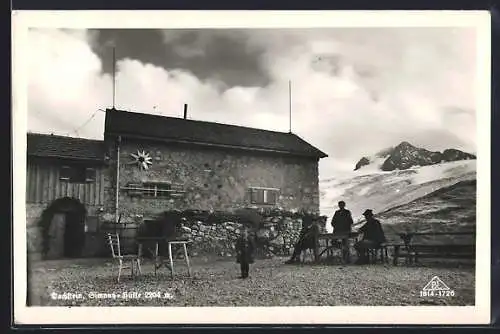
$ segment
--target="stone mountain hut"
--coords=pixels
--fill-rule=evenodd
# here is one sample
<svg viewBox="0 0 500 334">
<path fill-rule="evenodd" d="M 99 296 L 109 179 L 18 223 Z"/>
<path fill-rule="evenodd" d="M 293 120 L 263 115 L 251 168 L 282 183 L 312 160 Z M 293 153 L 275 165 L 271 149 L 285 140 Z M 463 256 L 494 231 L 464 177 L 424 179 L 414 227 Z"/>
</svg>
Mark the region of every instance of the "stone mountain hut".
<svg viewBox="0 0 500 334">
<path fill-rule="evenodd" d="M 319 212 L 318 161 L 327 155 L 294 134 L 224 124 L 107 109 L 105 118 L 104 137 L 103 141 L 28 133 L 27 160 L 27 222 L 29 251 L 34 254 L 44 253 L 46 257 L 55 258 L 97 255 L 102 243 L 102 236 L 99 232 L 104 224 L 133 224 L 154 219 L 163 212 L 171 210 L 204 210 L 229 212 L 246 207 Z"/>
</svg>

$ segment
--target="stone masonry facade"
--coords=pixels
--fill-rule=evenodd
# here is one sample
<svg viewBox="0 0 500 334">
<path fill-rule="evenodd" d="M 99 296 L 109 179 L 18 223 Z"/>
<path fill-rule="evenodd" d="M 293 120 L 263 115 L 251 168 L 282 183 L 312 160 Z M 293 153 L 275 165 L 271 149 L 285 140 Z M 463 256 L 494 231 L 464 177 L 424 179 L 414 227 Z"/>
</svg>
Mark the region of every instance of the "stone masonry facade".
<svg viewBox="0 0 500 334">
<path fill-rule="evenodd" d="M 274 188 L 280 190 L 275 207 L 282 210 L 291 211 L 305 210 L 315 213 L 319 213 L 318 163 L 316 159 L 308 159 L 271 155 L 259 155 L 241 151 L 227 151 L 211 149 L 197 149 L 171 146 L 160 142 L 135 141 L 123 138 L 120 145 L 120 158 L 119 187 L 122 188 L 128 185 L 147 182 L 171 182 L 182 192 L 173 198 L 150 198 L 130 196 L 126 190 L 119 190 L 119 212 L 122 216 L 122 222 L 129 223 L 137 221 L 137 216 L 147 219 L 168 210 L 204 210 L 227 211 L 245 207 L 268 207 L 268 205 L 255 206 L 250 203 L 250 187 Z M 106 180 L 106 199 L 104 216 L 110 220 L 114 217 L 116 168 L 116 142 L 107 138 L 106 143 L 110 159 L 108 173 Z M 146 170 L 141 169 L 131 160 L 131 154 L 136 154 L 138 150 L 148 152 L 152 158 L 152 166 Z"/>
<path fill-rule="evenodd" d="M 159 141 L 122 139 L 120 145 L 120 158 L 118 212 L 121 216 L 121 221 L 127 228 L 128 237 L 133 237 L 144 220 L 153 220 L 166 211 L 176 210 L 183 211 L 189 210 L 229 212 L 242 208 L 255 208 L 265 210 L 278 210 L 279 214 L 264 216 L 264 222 L 256 232 L 259 239 L 262 243 L 261 248 L 267 255 L 288 253 L 297 239 L 302 225 L 301 218 L 292 214 L 302 211 L 319 214 L 318 159 L 236 150 L 190 146 L 172 145 Z M 114 225 L 115 218 L 117 138 L 105 136 L 106 162 L 103 167 L 104 201 L 101 205 L 85 205 L 88 215 L 98 220 L 97 232 L 87 231 L 83 256 L 96 256 L 107 253 L 102 226 Z M 182 227 L 181 234 L 193 241 L 190 245 L 192 254 L 212 253 L 221 256 L 234 256 L 234 242 L 239 232 L 239 222 L 231 221 L 214 224 L 198 221 L 187 221 Z M 27 245 L 30 256 L 40 256 L 41 240 L 40 228 L 37 224 L 44 210 L 52 203 L 27 203 Z M 170 183 L 178 191 L 177 196 L 159 197 L 133 196 L 124 186 L 147 183 Z M 277 189 L 276 204 L 251 204 L 251 188 Z M 147 152 L 152 159 L 152 166 L 144 171 L 132 159 L 131 154 L 136 154 L 138 150 Z"/>
</svg>

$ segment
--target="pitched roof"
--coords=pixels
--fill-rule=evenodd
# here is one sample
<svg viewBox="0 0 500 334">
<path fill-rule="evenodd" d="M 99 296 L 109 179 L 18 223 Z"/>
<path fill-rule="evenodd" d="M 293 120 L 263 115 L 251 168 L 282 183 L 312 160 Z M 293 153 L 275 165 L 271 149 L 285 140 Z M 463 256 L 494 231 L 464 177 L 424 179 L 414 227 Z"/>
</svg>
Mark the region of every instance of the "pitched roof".
<svg viewBox="0 0 500 334">
<path fill-rule="evenodd" d="M 28 156 L 50 157 L 80 160 L 95 160 L 104 161 L 104 142 L 102 141 L 62 136 L 36 133 L 27 133 L 27 152 Z"/>
<path fill-rule="evenodd" d="M 278 132 L 252 128 L 218 123 L 191 120 L 147 114 L 109 109 L 106 111 L 105 134 L 121 135 L 125 137 L 132 137 L 158 139 L 169 141 L 232 148 L 290 154 L 302 156 L 319 158 L 328 157 L 325 153 L 321 151 L 294 134 L 290 133 Z"/>
</svg>

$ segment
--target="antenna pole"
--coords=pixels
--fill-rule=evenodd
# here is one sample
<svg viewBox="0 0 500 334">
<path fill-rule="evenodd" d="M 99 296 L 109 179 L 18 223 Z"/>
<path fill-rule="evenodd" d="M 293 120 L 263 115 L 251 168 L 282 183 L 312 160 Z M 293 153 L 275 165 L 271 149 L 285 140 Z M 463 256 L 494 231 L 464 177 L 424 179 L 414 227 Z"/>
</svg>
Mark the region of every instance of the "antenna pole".
<svg viewBox="0 0 500 334">
<path fill-rule="evenodd" d="M 289 80 L 289 133 L 292 133 L 292 97 L 291 84 L 291 80 Z"/>
<path fill-rule="evenodd" d="M 113 77 L 113 88 L 112 86 L 113 94 L 113 109 L 115 109 L 115 101 L 116 89 L 115 91 L 116 85 L 116 63 L 115 50 L 115 46 L 113 46 L 113 71 L 112 69 Z"/>
</svg>

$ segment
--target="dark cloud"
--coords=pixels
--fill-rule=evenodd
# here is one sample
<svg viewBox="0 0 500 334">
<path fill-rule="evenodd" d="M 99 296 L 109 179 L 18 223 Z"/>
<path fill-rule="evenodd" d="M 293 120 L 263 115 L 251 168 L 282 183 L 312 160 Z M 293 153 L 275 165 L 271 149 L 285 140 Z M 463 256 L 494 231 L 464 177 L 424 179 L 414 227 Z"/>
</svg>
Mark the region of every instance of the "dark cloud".
<svg viewBox="0 0 500 334">
<path fill-rule="evenodd" d="M 92 49 L 103 60 L 103 73 L 112 73 L 112 48 L 115 47 L 116 61 L 127 58 L 168 69 L 179 69 L 189 71 L 202 80 L 213 80 L 223 82 L 227 87 L 238 86 L 264 86 L 269 83 L 269 79 L 260 65 L 259 58 L 263 50 L 258 48 L 249 48 L 247 45 L 245 32 L 236 30 L 171 30 L 135 29 L 104 29 L 90 31 L 94 35 Z"/>
<path fill-rule="evenodd" d="M 475 34 L 446 29 L 360 29 L 274 30 L 247 29 L 171 30 L 30 30 L 30 47 L 38 51 L 30 55 L 30 129 L 47 131 L 51 124 L 59 131 L 72 132 L 77 128 L 82 136 L 101 138 L 103 121 L 97 117 L 87 123 L 95 109 L 112 106 L 111 45 L 115 43 L 118 62 L 115 93 L 117 107 L 129 110 L 176 116 L 181 115 L 184 103 L 189 103 L 189 118 L 283 131 L 288 131 L 289 117 L 288 81 L 292 81 L 292 131 L 329 154 L 330 158 L 322 160 L 320 167 L 323 176 L 345 167 L 348 171 L 361 156 L 372 154 L 404 140 L 431 150 L 440 150 L 452 147 L 474 152 L 476 143 L 475 90 Z"/>
</svg>

